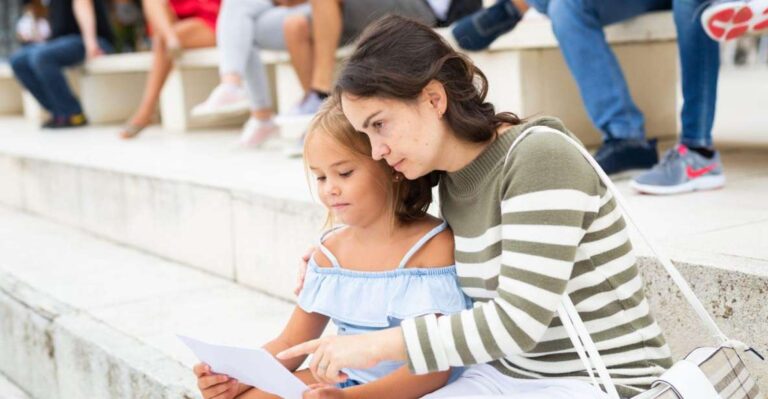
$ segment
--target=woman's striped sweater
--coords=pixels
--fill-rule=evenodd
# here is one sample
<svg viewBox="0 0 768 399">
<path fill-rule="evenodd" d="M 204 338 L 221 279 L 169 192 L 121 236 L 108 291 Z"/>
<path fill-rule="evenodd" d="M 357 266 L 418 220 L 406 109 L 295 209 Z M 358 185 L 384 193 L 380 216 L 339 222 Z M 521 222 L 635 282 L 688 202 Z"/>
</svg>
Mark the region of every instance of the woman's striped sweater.
<svg viewBox="0 0 768 399">
<path fill-rule="evenodd" d="M 455 253 L 460 285 L 475 302 L 474 308 L 458 314 L 437 317 L 432 315 L 406 320 L 402 324 L 411 369 L 417 374 L 479 363 L 489 363 L 505 374 L 519 378 L 573 377 L 587 378 L 586 372 L 555 312 L 563 293 L 568 292 L 592 336 L 622 396 L 631 396 L 648 387 L 654 378 L 671 365 L 670 352 L 660 329 L 651 314 L 621 211 L 596 174 L 577 149 L 556 134 L 542 133 L 528 136 L 514 149 L 505 166 L 504 159 L 513 141 L 526 128 L 537 125 L 547 126 L 570 134 L 556 118 L 541 118 L 507 130 L 477 158 L 461 170 L 445 175 L 440 186 L 441 212 L 455 233 Z"/>
</svg>

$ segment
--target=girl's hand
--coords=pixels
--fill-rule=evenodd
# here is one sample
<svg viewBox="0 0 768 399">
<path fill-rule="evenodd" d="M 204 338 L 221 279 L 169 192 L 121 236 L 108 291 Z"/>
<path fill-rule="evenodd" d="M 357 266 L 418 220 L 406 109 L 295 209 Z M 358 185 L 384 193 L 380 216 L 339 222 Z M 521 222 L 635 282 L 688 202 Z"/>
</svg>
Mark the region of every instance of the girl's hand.
<svg viewBox="0 0 768 399">
<path fill-rule="evenodd" d="M 202 363 L 194 365 L 193 369 L 198 381 L 198 386 L 204 399 L 216 398 L 217 399 L 231 399 L 238 395 L 238 385 L 237 380 L 232 379 L 228 376 L 221 374 L 213 374 L 209 365 Z"/>
<path fill-rule="evenodd" d="M 336 386 L 323 384 L 313 384 L 308 387 L 311 388 L 303 393 L 302 399 L 341 399 L 345 398 L 344 391 Z"/>
<path fill-rule="evenodd" d="M 294 294 L 298 296 L 303 288 L 305 278 L 309 260 L 317 248 L 313 246 L 302 256 L 298 271 L 296 285 L 294 289 Z"/>
<path fill-rule="evenodd" d="M 277 354 L 276 358 L 284 360 L 309 354 L 313 355 L 309 366 L 310 370 L 317 381 L 328 384 L 334 384 L 345 381 L 347 377 L 340 369 L 346 368 L 365 369 L 373 366 L 384 360 L 407 360 L 405 345 L 402 336 L 401 329 L 397 327 L 371 333 L 345 336 L 328 336 L 302 343 Z"/>
</svg>

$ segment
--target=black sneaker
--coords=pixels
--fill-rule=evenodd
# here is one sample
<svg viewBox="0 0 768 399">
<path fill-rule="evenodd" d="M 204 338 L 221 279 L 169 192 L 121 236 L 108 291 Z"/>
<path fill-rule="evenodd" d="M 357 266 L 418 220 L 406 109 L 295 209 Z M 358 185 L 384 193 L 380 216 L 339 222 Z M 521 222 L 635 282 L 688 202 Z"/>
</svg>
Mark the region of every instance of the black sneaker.
<svg viewBox="0 0 768 399">
<path fill-rule="evenodd" d="M 648 169 L 658 163 L 657 143 L 657 139 L 647 140 L 631 140 L 609 139 L 598 149 L 594 156 L 595 159 L 606 173 L 606 174 L 611 175 L 633 170 Z"/>
<path fill-rule="evenodd" d="M 84 114 L 74 114 L 74 115 L 59 117 L 61 116 L 57 116 L 53 117 L 42 125 L 42 128 L 47 129 L 53 129 L 68 128 L 79 127 L 87 125 L 88 123 L 87 119 Z"/>
</svg>

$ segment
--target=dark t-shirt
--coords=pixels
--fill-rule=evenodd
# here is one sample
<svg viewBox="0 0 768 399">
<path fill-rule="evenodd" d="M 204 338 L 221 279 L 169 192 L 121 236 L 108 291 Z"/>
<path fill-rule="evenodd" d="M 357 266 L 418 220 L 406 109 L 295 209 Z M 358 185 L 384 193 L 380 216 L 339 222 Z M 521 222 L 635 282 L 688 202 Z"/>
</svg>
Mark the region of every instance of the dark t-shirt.
<svg viewBox="0 0 768 399">
<path fill-rule="evenodd" d="M 73 0 L 51 0 L 48 9 L 49 21 L 51 29 L 51 39 L 66 35 L 75 34 L 80 34 L 81 32 L 74 14 L 73 5 Z M 113 35 L 106 8 L 105 0 L 92 0 L 95 14 L 97 36 L 107 40 L 111 43 L 113 42 Z"/>
</svg>

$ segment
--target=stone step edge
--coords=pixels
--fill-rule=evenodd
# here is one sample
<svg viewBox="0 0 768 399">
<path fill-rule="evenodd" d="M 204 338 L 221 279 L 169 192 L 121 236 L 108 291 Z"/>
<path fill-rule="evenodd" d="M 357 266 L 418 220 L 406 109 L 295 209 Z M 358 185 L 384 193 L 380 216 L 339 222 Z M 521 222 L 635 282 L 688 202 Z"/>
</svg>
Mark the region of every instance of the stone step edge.
<svg viewBox="0 0 768 399">
<path fill-rule="evenodd" d="M 27 341 L 16 342 L 20 337 L 12 332 L 3 331 L 4 339 L 0 344 L 0 353 L 8 354 L 9 348 L 1 348 L 5 345 L 17 346 L 20 352 L 34 353 L 37 348 L 23 347 L 30 340 L 43 340 L 50 363 L 46 369 L 53 365 L 52 372 L 41 376 L 48 379 L 49 388 L 56 388 L 56 393 L 68 397 L 75 397 L 79 394 L 87 395 L 77 381 L 86 381 L 94 386 L 94 391 L 111 392 L 121 397 L 194 398 L 200 397 L 194 389 L 194 378 L 190 370 L 179 361 L 96 319 L 86 313 L 56 300 L 6 272 L 0 271 L 0 312 L 9 308 L 21 309 L 23 318 L 43 320 L 34 327 L 27 322 L 23 332 Z M 39 381 L 32 380 L 19 370 L 37 363 L 13 364 L 7 360 L 0 363 L 0 371 L 18 385 L 34 387 Z M 67 367 L 84 360 L 99 368 L 89 367 L 92 375 L 67 375 L 79 371 L 82 367 Z M 45 392 L 45 396 L 39 396 L 42 392 L 27 392 L 35 397 L 49 397 L 50 392 Z M 4 326 L 13 326 L 12 320 L 3 320 Z M 20 356 L 30 358 L 35 355 Z M 15 320 L 22 323 L 26 320 Z"/>
</svg>

